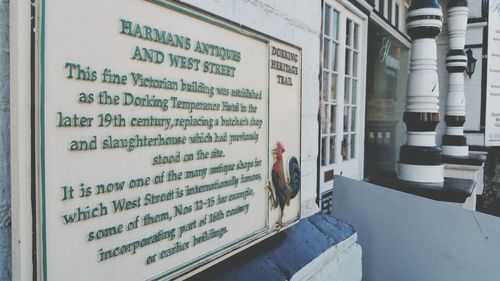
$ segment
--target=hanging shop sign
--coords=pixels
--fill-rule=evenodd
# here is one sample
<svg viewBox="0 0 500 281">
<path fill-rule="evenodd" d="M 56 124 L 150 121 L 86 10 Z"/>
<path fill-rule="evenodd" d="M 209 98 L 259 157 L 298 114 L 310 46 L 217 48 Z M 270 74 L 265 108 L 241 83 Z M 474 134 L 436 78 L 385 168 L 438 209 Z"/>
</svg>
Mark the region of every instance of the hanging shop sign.
<svg viewBox="0 0 500 281">
<path fill-rule="evenodd" d="M 300 124 L 301 54 L 300 49 L 175 2 L 127 0 L 110 1 L 41 0 L 39 4 L 39 74 L 37 99 L 40 119 L 35 120 L 39 134 L 38 152 L 41 256 L 44 280 L 155 280 L 183 276 L 195 268 L 219 261 L 229 254 L 290 224 L 300 218 Z"/>
<path fill-rule="evenodd" d="M 485 146 L 500 146 L 500 107 L 498 106 L 500 103 L 500 0 L 495 0 L 490 2 L 490 5 L 488 21 L 488 48 L 487 71 L 486 100 L 485 133 Z"/>
</svg>

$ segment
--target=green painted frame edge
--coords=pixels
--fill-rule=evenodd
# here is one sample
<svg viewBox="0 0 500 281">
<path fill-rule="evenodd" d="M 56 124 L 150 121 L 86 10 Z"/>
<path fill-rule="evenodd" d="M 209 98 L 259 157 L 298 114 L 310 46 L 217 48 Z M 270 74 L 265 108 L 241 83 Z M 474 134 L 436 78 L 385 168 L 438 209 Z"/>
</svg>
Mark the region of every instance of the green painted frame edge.
<svg viewBox="0 0 500 281">
<path fill-rule="evenodd" d="M 40 0 L 40 23 L 39 21 L 40 28 L 40 47 L 39 51 L 40 63 L 39 67 L 40 75 L 40 113 L 40 155 L 41 191 L 41 208 L 42 214 L 41 218 L 42 230 L 42 270 L 43 280 L 47 280 L 47 246 L 46 211 L 46 203 L 45 164 L 45 111 L 44 113 L 45 105 L 45 93 L 44 89 L 45 73 L 44 69 L 45 65 L 45 5 L 45 0 Z"/>
</svg>

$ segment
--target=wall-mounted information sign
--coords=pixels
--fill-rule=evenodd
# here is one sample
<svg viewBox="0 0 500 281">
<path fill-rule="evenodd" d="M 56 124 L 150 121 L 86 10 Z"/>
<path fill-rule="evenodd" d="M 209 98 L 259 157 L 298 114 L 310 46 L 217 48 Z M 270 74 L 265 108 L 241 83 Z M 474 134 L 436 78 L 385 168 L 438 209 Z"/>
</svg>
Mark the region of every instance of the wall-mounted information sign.
<svg viewBox="0 0 500 281">
<path fill-rule="evenodd" d="M 488 22 L 488 48 L 487 71 L 486 100 L 485 133 L 485 146 L 500 146 L 500 1 L 496 0 L 490 2 Z"/>
<path fill-rule="evenodd" d="M 177 277 L 205 264 L 222 259 L 225 255 L 296 221 L 300 216 L 300 141 L 301 51 L 297 48 L 174 2 L 133 0 L 111 1 L 42 0 L 39 4 L 39 78 L 37 99 L 40 119 L 36 121 L 40 138 L 38 144 L 41 258 L 44 280 L 156 280 Z"/>
</svg>

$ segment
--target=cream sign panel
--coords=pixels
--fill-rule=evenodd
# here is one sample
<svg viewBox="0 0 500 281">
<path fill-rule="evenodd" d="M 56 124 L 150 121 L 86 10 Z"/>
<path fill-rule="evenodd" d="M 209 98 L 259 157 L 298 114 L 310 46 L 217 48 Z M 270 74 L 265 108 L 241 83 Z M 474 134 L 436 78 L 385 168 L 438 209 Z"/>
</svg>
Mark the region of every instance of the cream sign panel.
<svg viewBox="0 0 500 281">
<path fill-rule="evenodd" d="M 500 146 L 500 77 L 500 0 L 490 1 L 488 37 L 488 54 L 487 66 L 488 70 L 487 74 L 486 103 L 485 130 L 485 146 Z"/>
<path fill-rule="evenodd" d="M 172 2 L 131 0 L 111 1 L 46 0 L 40 3 L 40 88 L 38 98 L 40 113 L 40 145 L 39 158 L 43 275 L 45 280 L 155 280 L 176 277 L 288 225 L 300 217 L 300 50 L 281 43 L 274 43 L 265 37 Z"/>
</svg>

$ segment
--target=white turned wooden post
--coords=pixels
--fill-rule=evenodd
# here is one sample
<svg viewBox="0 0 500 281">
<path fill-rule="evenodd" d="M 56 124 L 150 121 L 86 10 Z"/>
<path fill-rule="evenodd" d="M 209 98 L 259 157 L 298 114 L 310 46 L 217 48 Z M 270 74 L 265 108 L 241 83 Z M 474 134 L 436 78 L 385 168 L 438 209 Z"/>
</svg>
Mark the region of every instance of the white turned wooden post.
<svg viewBox="0 0 500 281">
<path fill-rule="evenodd" d="M 447 130 L 442 140 L 442 151 L 443 155 L 459 157 L 467 157 L 469 153 L 463 130 L 465 119 L 464 73 L 467 66 L 467 57 L 464 50 L 465 40 L 465 35 L 468 17 L 468 9 L 466 0 L 453 0 L 448 2 L 448 11 L 449 51 L 447 55 L 446 65 L 449 73 L 449 84 L 446 109 L 445 121 L 447 126 Z"/>
<path fill-rule="evenodd" d="M 436 127 L 439 122 L 439 91 L 436 56 L 436 37 L 440 33 L 442 25 L 442 12 L 441 7 L 436 0 L 413 1 L 408 14 L 407 23 L 408 33 L 412 40 L 412 47 L 410 69 L 406 95 L 406 109 L 403 117 L 407 128 L 407 143 L 400 148 L 400 160 L 398 164 L 398 179 L 407 181 L 423 183 L 442 183 L 444 179 L 444 167 L 441 162 L 441 150 L 436 144 Z"/>
</svg>

